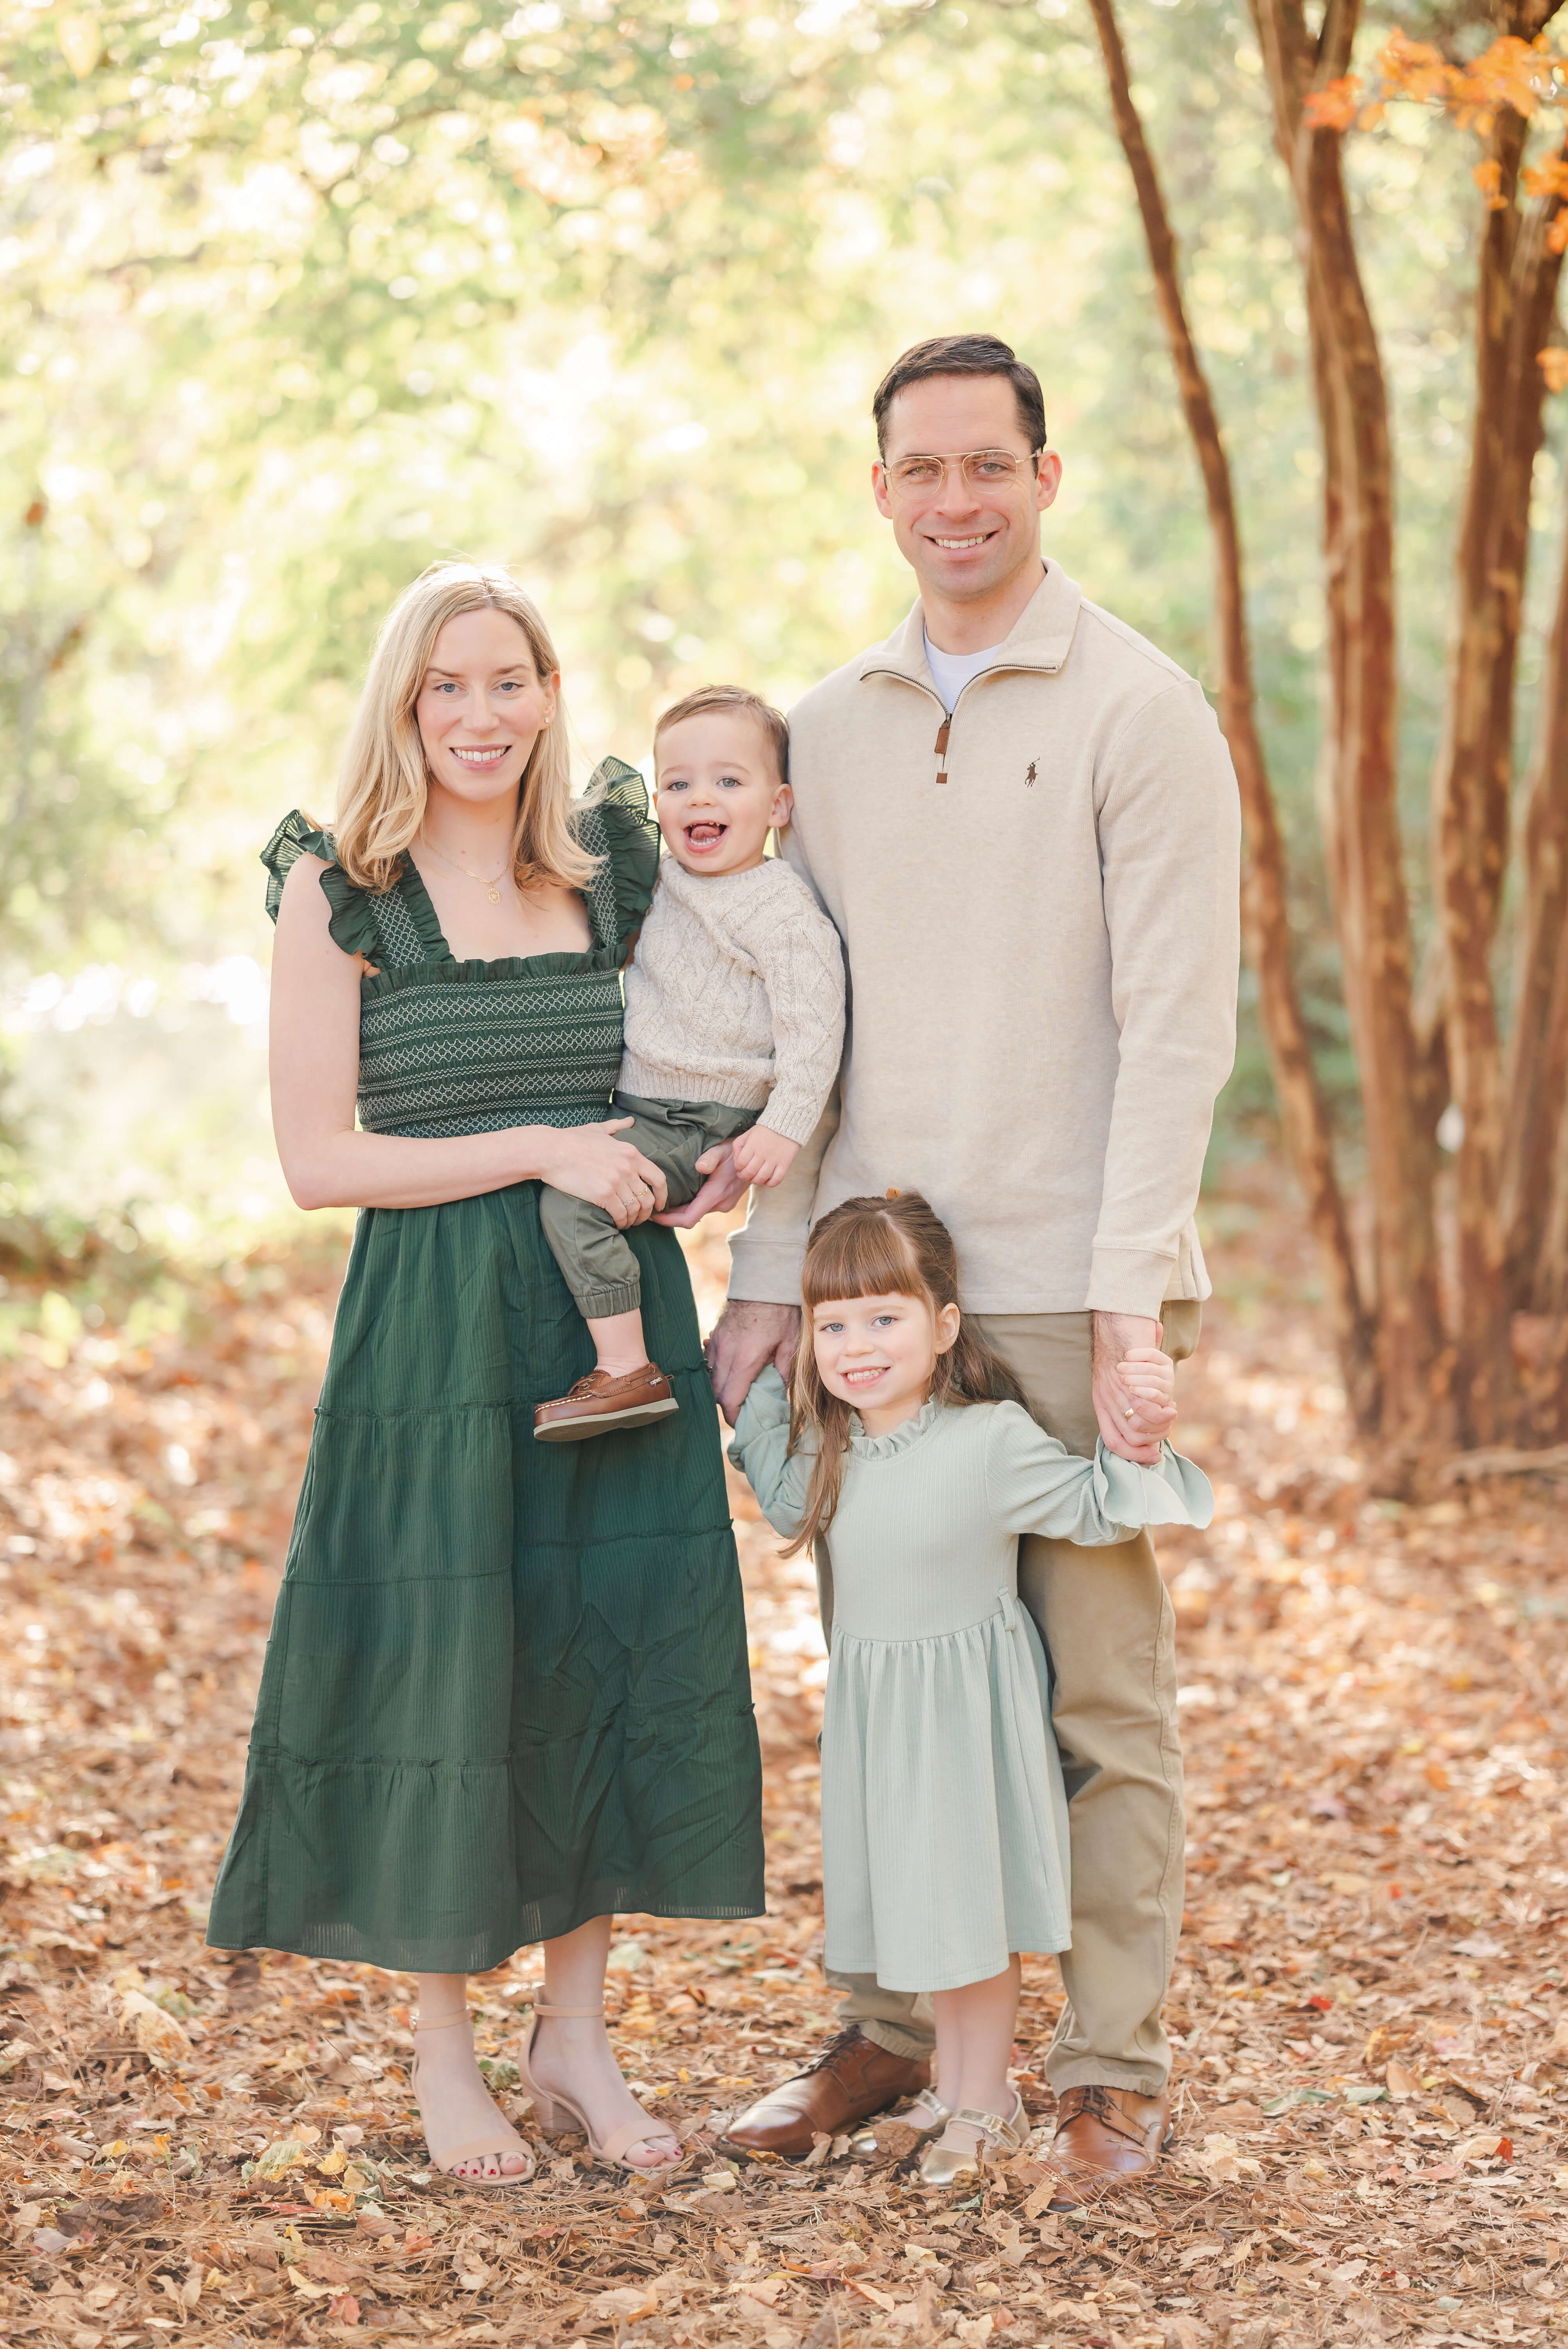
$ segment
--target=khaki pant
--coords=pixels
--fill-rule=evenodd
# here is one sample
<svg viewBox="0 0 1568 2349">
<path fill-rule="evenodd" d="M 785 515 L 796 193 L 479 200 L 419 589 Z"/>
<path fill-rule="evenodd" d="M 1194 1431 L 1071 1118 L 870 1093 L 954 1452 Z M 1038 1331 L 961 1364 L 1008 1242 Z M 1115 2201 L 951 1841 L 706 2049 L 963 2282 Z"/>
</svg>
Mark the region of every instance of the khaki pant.
<svg viewBox="0 0 1568 2349">
<path fill-rule="evenodd" d="M 1073 1945 L 1058 1958 L 1068 1999 L 1047 2056 L 1046 2073 L 1054 2090 L 1097 2084 L 1153 2095 L 1164 2090 L 1171 2057 L 1161 2018 L 1181 1918 L 1184 1888 L 1181 1759 L 1177 1728 L 1173 1611 L 1161 1578 L 1148 1531 L 1125 1544 L 1101 1549 L 1032 1536 L 1021 1542 L 1019 1592 L 1040 1630 L 1054 1672 L 1053 1717 L 1069 1800 Z M 1019 1377 L 1047 1429 L 1080 1457 L 1092 1455 L 1099 1433 L 1090 1395 L 1092 1316 L 1077 1314 L 975 1316 L 975 1326 Z M 844 1994 L 840 2014 L 892 2054 L 923 2059 L 935 2044 L 928 1997 L 883 1990 L 871 1976 L 829 1975 Z M 1163 1307 L 1163 1350 L 1179 1361 L 1196 1347 L 1202 1306 L 1183 1299 Z M 830 1566 L 818 1559 L 825 1629 L 831 1624 Z"/>
</svg>

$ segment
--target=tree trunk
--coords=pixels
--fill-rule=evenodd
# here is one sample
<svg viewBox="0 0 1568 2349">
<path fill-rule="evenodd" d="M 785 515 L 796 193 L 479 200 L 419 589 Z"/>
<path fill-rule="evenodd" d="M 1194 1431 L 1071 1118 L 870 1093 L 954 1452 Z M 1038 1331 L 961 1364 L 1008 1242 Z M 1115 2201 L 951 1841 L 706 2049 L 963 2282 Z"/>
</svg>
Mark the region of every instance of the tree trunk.
<svg viewBox="0 0 1568 2349">
<path fill-rule="evenodd" d="M 1217 663 L 1221 716 L 1237 775 L 1248 854 L 1243 890 L 1243 924 L 1248 956 L 1259 981 L 1260 1003 L 1288 1152 L 1300 1180 L 1327 1277 L 1338 1350 L 1354 1417 L 1365 1433 L 1377 1425 L 1378 1398 L 1374 1334 L 1361 1298 L 1345 1205 L 1334 1165 L 1331 1133 L 1295 984 L 1287 905 L 1284 844 L 1256 718 L 1240 541 L 1230 468 L 1218 418 L 1185 311 L 1172 233 L 1158 176 L 1133 98 L 1113 0 L 1090 0 L 1103 55 L 1115 120 L 1140 204 L 1157 294 L 1186 418 L 1202 475 L 1215 564 Z"/>
<path fill-rule="evenodd" d="M 1523 836 L 1524 903 L 1522 913 L 1507 1088 L 1501 1208 L 1511 1306 L 1560 1313 L 1568 1303 L 1561 1174 L 1568 1172 L 1568 1151 L 1564 1151 L 1564 1102 L 1568 1091 L 1568 544 L 1565 539 L 1554 622 L 1539 698 Z"/>
<path fill-rule="evenodd" d="M 1252 0 L 1275 115 L 1276 138 L 1289 174 L 1306 254 L 1307 304 L 1315 331 L 1315 363 L 1330 498 L 1326 506 L 1326 553 L 1331 585 L 1342 574 L 1343 641 L 1329 664 L 1338 914 L 1347 1004 L 1361 1077 L 1378 1288 L 1378 1349 L 1385 1439 L 1405 1449 L 1425 1444 L 1441 1431 L 1447 1362 L 1439 1309 L 1429 1155 L 1420 1126 L 1418 1057 L 1412 1017 L 1411 936 L 1397 803 L 1393 471 L 1385 380 L 1358 265 L 1342 171 L 1341 134 L 1305 121 L 1306 95 L 1348 70 L 1358 0 L 1329 0 L 1318 41 L 1309 36 L 1301 0 Z"/>
<path fill-rule="evenodd" d="M 1492 133 L 1491 160 L 1497 167 L 1497 206 L 1488 212 L 1478 280 L 1476 405 L 1470 473 L 1458 554 L 1458 605 L 1443 739 L 1434 773 L 1434 833 L 1444 978 L 1446 1052 L 1451 1093 L 1464 1119 L 1456 1184 L 1459 1266 L 1455 1394 L 1462 1435 L 1474 1444 L 1494 1443 L 1508 1427 L 1514 1395 L 1501 1190 L 1504 1148 L 1503 1092 L 1498 1014 L 1491 968 L 1508 851 L 1515 674 L 1533 466 L 1542 436 L 1543 382 L 1535 358 L 1554 308 L 1562 257 L 1548 249 L 1546 232 L 1556 198 L 1522 219 L 1514 201 L 1527 125 L 1512 109 L 1502 109 Z"/>
</svg>

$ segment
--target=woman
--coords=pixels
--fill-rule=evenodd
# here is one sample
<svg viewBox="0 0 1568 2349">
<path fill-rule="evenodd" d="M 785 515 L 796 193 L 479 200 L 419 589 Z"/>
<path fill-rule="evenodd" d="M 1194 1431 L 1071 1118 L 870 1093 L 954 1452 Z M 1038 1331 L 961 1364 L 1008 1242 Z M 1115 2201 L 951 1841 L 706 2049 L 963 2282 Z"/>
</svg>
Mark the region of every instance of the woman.
<svg viewBox="0 0 1568 2349">
<path fill-rule="evenodd" d="M 432 2161 L 453 2175 L 497 2185 L 527 2178 L 532 2159 L 487 2094 L 472 2052 L 464 1978 L 542 1940 L 546 1988 L 526 2057 L 541 2119 L 585 2127 L 596 2152 L 643 2171 L 677 2159 L 679 2145 L 630 2097 L 603 2029 L 603 1971 L 614 1910 L 738 1919 L 763 1909 L 758 1749 L 718 1439 L 686 1272 L 674 1233 L 651 1227 L 664 1180 L 605 1114 L 622 1054 L 620 969 L 651 895 L 657 858 L 640 777 L 608 761 L 586 800 L 573 802 L 557 658 L 540 614 L 505 573 L 449 564 L 429 570 L 401 596 L 380 634 L 344 765 L 333 837 L 291 814 L 263 853 L 277 932 L 273 977 L 272 1081 L 275 1133 L 289 1188 L 302 1207 L 355 1205 L 360 1213 L 258 1703 L 242 1805 L 211 1905 L 210 1941 L 375 1963 L 419 1975 L 416 2084 Z M 563 1447 L 533 1442 L 533 1410 L 590 1368 L 593 1348 L 539 1228 L 542 1182 L 609 1209 L 639 1257 L 650 1343 L 686 1408 L 654 1428 Z"/>
</svg>

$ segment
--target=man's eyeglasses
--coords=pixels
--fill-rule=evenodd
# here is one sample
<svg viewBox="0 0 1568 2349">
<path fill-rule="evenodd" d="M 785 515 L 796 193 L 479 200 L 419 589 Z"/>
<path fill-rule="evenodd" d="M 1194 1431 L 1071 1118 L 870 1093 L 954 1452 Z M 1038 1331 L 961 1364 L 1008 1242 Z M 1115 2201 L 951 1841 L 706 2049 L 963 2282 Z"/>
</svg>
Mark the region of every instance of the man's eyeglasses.
<svg viewBox="0 0 1568 2349">
<path fill-rule="evenodd" d="M 919 454 L 903 458 L 883 468 L 890 491 L 901 495 L 927 495 L 945 488 L 950 466 L 960 468 L 965 484 L 971 492 L 1004 488 L 1022 479 L 1033 479 L 1037 470 L 1038 450 L 1025 458 L 1006 450 L 984 450 L 948 456 Z"/>
</svg>

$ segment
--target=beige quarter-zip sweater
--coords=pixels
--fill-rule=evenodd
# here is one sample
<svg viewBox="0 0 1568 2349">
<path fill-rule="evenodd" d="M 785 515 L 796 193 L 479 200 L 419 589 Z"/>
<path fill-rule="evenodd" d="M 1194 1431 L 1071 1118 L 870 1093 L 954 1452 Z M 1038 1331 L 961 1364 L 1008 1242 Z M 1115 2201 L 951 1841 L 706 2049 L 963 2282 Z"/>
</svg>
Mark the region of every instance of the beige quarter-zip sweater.
<svg viewBox="0 0 1568 2349">
<path fill-rule="evenodd" d="M 795 1303 L 810 1224 L 848 1196 L 895 1188 L 923 1190 L 955 1236 L 967 1308 L 993 1314 L 1106 1309 L 1154 1317 L 1164 1300 L 1210 1293 L 1192 1218 L 1215 1098 L 1233 1063 L 1239 940 L 1239 806 L 1228 749 L 1197 681 L 1082 593 L 1054 564 L 990 666 L 963 688 L 950 719 L 927 667 L 919 604 L 898 631 L 808 692 L 790 715 L 794 818 L 781 845 L 839 928 L 849 967 L 851 1013 L 838 1094 L 781 1185 L 754 1193 L 748 1224 L 732 1241 L 731 1297 Z"/>
</svg>

